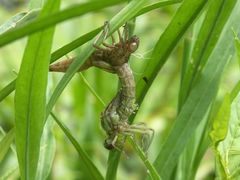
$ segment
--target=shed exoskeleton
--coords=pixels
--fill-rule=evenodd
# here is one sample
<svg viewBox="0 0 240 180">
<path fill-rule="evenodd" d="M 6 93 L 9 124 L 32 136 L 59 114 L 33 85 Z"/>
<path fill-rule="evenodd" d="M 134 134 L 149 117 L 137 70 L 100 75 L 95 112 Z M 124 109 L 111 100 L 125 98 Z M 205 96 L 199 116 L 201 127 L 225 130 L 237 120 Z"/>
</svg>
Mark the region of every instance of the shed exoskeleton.
<svg viewBox="0 0 240 180">
<path fill-rule="evenodd" d="M 102 46 L 93 45 L 96 49 L 86 62 L 80 67 L 79 71 L 85 70 L 93 66 L 97 67 L 111 73 L 117 74 L 119 78 L 120 83 L 121 87 L 117 94 L 107 106 L 101 115 L 101 126 L 106 131 L 107 137 L 104 142 L 104 147 L 110 150 L 115 149 L 121 149 L 124 144 L 125 138 L 127 136 L 133 136 L 137 133 L 142 135 L 144 139 L 144 137 L 149 137 L 150 142 L 145 145 L 144 146 L 146 150 L 152 140 L 154 132 L 153 129 L 149 128 L 143 123 L 134 124 L 130 125 L 128 120 L 131 115 L 137 110 L 137 106 L 135 103 L 135 82 L 133 74 L 131 69 L 128 63 L 130 55 L 136 51 L 139 45 L 139 38 L 136 36 L 129 37 L 127 30 L 124 27 L 123 36 L 118 29 L 118 34 L 119 42 L 116 43 L 115 38 L 111 34 L 112 44 L 102 43 Z M 70 65 L 74 59 L 68 59 L 70 60 L 62 61 L 49 66 L 51 71 L 65 72 Z M 109 28 L 109 24 L 105 23 L 104 29 Z M 108 32 L 103 31 L 104 34 Z"/>
</svg>

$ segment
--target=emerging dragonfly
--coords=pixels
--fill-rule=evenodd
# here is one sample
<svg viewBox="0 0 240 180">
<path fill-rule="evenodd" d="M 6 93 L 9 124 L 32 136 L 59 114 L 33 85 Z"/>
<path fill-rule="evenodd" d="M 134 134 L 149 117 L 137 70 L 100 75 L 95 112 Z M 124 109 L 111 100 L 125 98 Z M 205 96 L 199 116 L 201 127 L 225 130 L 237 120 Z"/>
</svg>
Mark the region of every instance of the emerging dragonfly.
<svg viewBox="0 0 240 180">
<path fill-rule="evenodd" d="M 128 63 L 130 55 L 138 49 L 139 43 L 139 38 L 136 36 L 129 37 L 129 34 L 127 30 L 127 26 L 125 25 L 122 35 L 118 29 L 118 34 L 119 42 L 116 43 L 113 35 L 111 34 L 112 44 L 108 44 L 104 42 L 102 44 L 104 47 L 93 45 L 96 49 L 87 61 L 80 67 L 79 71 L 82 71 L 90 67 L 95 66 L 104 70 L 108 72 L 117 74 L 118 75 L 121 87 L 119 91 L 116 95 L 101 114 L 101 126 L 105 131 L 108 136 L 104 143 L 105 148 L 110 150 L 115 149 L 122 149 L 126 136 L 134 136 L 138 134 L 142 135 L 143 146 L 142 147 L 146 150 L 150 144 L 153 138 L 154 133 L 153 129 L 149 128 L 143 123 L 141 123 L 130 125 L 128 120 L 131 115 L 137 110 L 137 106 L 135 103 L 135 83 L 133 74 L 131 69 Z M 51 71 L 65 72 L 74 59 L 63 61 L 49 66 Z M 103 33 L 107 36 L 108 31 L 109 27 L 109 23 L 105 22 Z M 148 139 L 148 143 L 143 142 L 146 139 Z"/>
</svg>

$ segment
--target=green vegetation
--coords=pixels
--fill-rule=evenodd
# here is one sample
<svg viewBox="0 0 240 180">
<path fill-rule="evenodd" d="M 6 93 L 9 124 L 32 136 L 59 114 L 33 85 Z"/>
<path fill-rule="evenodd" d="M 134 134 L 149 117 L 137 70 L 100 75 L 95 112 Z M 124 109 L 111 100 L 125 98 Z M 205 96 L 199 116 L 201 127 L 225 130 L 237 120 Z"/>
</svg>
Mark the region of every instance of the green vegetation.
<svg viewBox="0 0 240 180">
<path fill-rule="evenodd" d="M 185 180 L 200 179 L 238 179 L 240 175 L 240 140 L 239 94 L 240 86 L 239 78 L 240 46 L 239 34 L 240 30 L 240 2 L 235 0 L 156 0 L 152 1 L 142 0 L 89 0 L 84 2 L 73 0 L 68 1 L 54 0 L 31 0 L 25 4 L 11 4 L 11 11 L 9 11 L 10 6 L 2 3 L 0 9 L 0 113 L 0 179 L 109 179 L 171 179 Z M 101 32 L 103 23 L 107 20 L 110 24 L 110 34 L 116 35 L 115 31 L 128 22 L 131 34 L 136 34 L 140 39 L 140 47 L 131 57 L 130 63 L 135 75 L 138 112 L 130 117 L 129 123 L 143 122 L 155 130 L 155 137 L 146 155 L 141 146 L 130 137 L 126 139 L 123 152 L 116 150 L 108 151 L 103 146 L 105 134 L 100 125 L 100 115 L 104 108 L 117 92 L 118 82 L 116 75 L 105 72 L 97 68 L 91 68 L 81 73 L 75 73 L 94 50 L 93 43 L 102 44 L 104 36 Z M 55 61 L 65 59 L 69 56 L 76 56 L 75 60 L 64 74 L 48 72 L 49 65 Z"/>
</svg>

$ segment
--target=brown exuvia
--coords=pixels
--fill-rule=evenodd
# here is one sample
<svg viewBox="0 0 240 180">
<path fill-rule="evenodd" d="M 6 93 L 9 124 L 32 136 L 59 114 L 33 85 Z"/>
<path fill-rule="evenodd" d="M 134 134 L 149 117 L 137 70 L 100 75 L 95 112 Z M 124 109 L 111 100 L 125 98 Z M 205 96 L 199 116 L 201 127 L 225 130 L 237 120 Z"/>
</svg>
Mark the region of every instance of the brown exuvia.
<svg viewBox="0 0 240 180">
<path fill-rule="evenodd" d="M 115 148 L 117 149 L 121 148 L 127 135 L 133 135 L 133 133 L 138 133 L 149 136 L 151 132 L 151 141 L 153 136 L 154 131 L 151 129 L 146 127 L 144 123 L 130 125 L 128 121 L 129 118 L 132 114 L 137 109 L 137 105 L 135 103 L 135 83 L 133 74 L 131 69 L 128 63 L 130 55 L 138 49 L 139 43 L 139 38 L 136 36 L 129 37 L 127 32 L 122 36 L 118 29 L 118 34 L 119 42 L 116 43 L 114 38 L 111 34 L 112 44 L 108 44 L 104 42 L 102 44 L 104 47 L 93 45 L 96 49 L 84 64 L 80 67 L 79 71 L 85 70 L 93 66 L 97 67 L 111 73 L 117 74 L 121 85 L 120 89 L 116 95 L 101 114 L 101 123 L 102 127 L 105 131 L 108 137 L 106 139 L 104 143 L 105 148 L 110 150 Z M 50 71 L 65 72 L 70 65 L 74 59 L 73 58 L 50 65 Z M 110 24 L 106 23 L 105 28 Z"/>
</svg>

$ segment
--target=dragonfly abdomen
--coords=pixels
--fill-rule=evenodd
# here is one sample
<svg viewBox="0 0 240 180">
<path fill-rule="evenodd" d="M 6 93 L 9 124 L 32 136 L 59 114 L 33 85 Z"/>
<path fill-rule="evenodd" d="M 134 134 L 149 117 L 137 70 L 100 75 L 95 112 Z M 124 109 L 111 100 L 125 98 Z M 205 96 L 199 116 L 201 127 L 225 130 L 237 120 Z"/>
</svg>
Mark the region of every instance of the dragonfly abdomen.
<svg viewBox="0 0 240 180">
<path fill-rule="evenodd" d="M 123 65 L 118 67 L 116 70 L 116 72 L 119 78 L 121 86 L 121 89 L 119 94 L 121 100 L 117 109 L 117 113 L 119 114 L 120 120 L 121 121 L 127 121 L 130 115 L 136 110 L 135 99 L 135 84 L 134 77 L 132 73 L 132 71 L 128 63 L 124 63 Z"/>
</svg>

